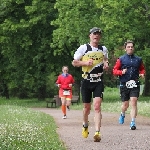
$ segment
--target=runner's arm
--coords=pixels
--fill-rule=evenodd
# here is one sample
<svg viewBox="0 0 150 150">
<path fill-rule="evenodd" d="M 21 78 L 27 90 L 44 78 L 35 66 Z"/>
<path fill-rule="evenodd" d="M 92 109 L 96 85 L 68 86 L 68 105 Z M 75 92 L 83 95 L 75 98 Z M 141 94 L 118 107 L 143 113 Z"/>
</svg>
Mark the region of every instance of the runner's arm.
<svg viewBox="0 0 150 150">
<path fill-rule="evenodd" d="M 60 87 L 61 83 L 60 74 L 57 78 L 55 85 L 56 83 L 56 86 Z"/>
<path fill-rule="evenodd" d="M 104 68 L 106 71 L 109 67 L 108 55 L 108 51 L 106 47 L 104 46 L 103 47 L 104 57 L 103 61 L 104 65 L 103 69 Z"/>
<path fill-rule="evenodd" d="M 93 60 L 91 59 L 87 61 L 75 60 L 72 61 L 72 65 L 75 67 L 86 66 L 91 66 L 93 64 Z"/>
<path fill-rule="evenodd" d="M 122 72 L 121 67 L 121 63 L 119 58 L 118 58 L 114 67 L 113 68 L 113 75 L 119 76 L 117 75 L 121 76 L 123 75 Z"/>
<path fill-rule="evenodd" d="M 145 68 L 143 62 L 141 62 L 141 64 L 139 68 L 139 76 L 140 76 L 144 78 L 145 72 Z"/>
<path fill-rule="evenodd" d="M 109 67 L 109 63 L 108 58 L 105 58 L 105 56 L 103 61 L 104 65 L 104 69 L 108 69 Z"/>
<path fill-rule="evenodd" d="M 74 55 L 74 61 L 73 59 L 72 64 L 74 67 L 87 66 L 91 66 L 93 64 L 93 60 L 91 59 L 87 61 L 83 61 L 81 60 L 87 48 L 88 47 L 84 44 L 85 45 L 81 45 L 77 50 Z"/>
</svg>

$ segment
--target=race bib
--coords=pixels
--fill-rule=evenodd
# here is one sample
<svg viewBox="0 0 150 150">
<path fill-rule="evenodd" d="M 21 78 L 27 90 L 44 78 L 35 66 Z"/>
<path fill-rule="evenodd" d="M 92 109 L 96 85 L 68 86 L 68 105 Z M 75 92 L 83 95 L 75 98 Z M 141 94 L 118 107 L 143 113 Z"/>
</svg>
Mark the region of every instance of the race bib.
<svg viewBox="0 0 150 150">
<path fill-rule="evenodd" d="M 90 82 L 97 82 L 101 81 L 101 78 L 100 78 L 102 74 L 103 73 L 98 73 L 100 74 L 90 74 Z"/>
<path fill-rule="evenodd" d="M 63 95 L 70 95 L 70 91 L 68 90 L 64 90 L 63 93 Z"/>
<path fill-rule="evenodd" d="M 126 87 L 129 88 L 137 87 L 136 82 L 133 80 L 129 80 L 131 81 L 126 82 Z"/>
</svg>

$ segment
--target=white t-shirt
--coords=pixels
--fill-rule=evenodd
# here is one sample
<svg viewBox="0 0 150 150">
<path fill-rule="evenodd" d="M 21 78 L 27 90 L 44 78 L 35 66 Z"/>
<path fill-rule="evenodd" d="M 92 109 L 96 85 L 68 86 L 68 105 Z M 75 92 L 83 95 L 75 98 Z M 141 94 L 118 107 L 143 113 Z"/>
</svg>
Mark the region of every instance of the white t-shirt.
<svg viewBox="0 0 150 150">
<path fill-rule="evenodd" d="M 74 55 L 74 59 L 76 60 L 80 60 L 83 56 L 85 53 L 87 49 L 87 45 L 85 44 L 83 45 L 81 45 L 77 50 Z M 102 51 L 105 58 L 108 58 L 108 51 L 106 47 L 105 46 L 101 46 L 103 47 L 103 51 Z M 95 52 L 99 49 L 98 48 L 91 46 L 92 50 L 92 51 L 89 51 L 89 53 L 93 51 L 93 52 Z"/>
<path fill-rule="evenodd" d="M 82 77 L 87 78 L 88 78 L 87 74 L 92 74 L 90 75 L 96 76 L 96 74 L 103 74 L 103 68 L 104 58 L 108 58 L 108 52 L 106 47 L 104 46 L 103 45 L 101 49 L 99 48 L 98 48 L 91 46 L 91 48 L 88 52 L 87 49 L 87 44 L 83 44 L 85 45 L 81 45 L 77 50 L 74 55 L 74 59 L 76 60 L 89 61 L 87 60 L 91 59 L 93 60 L 93 64 L 90 66 L 82 66 L 82 70 L 83 72 Z"/>
</svg>

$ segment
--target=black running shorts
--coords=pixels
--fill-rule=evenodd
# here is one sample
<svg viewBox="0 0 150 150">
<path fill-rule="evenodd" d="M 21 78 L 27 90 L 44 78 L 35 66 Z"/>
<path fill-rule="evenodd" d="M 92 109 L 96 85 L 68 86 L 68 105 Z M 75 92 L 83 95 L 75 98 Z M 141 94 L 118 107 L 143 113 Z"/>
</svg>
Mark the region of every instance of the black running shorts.
<svg viewBox="0 0 150 150">
<path fill-rule="evenodd" d="M 139 85 L 136 87 L 131 88 L 127 88 L 126 85 L 122 85 L 124 86 L 120 86 L 120 93 L 121 99 L 122 101 L 126 101 L 130 100 L 130 97 L 137 97 L 138 98 L 139 97 L 140 89 L 140 85 Z"/>
<path fill-rule="evenodd" d="M 91 82 L 88 80 L 84 79 L 81 83 L 81 89 L 82 99 L 83 103 L 90 103 L 92 98 L 98 97 L 103 98 L 104 86 L 102 81 L 98 82 Z"/>
</svg>

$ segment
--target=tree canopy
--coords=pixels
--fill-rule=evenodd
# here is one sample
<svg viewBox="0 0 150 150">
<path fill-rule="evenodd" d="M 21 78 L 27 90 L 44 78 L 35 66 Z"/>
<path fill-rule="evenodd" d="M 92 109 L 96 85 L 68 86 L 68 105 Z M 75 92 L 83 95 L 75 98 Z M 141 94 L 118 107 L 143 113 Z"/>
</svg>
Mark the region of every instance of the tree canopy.
<svg viewBox="0 0 150 150">
<path fill-rule="evenodd" d="M 20 98 L 29 97 L 38 97 L 39 100 L 45 98 L 49 92 L 54 90 L 54 84 L 56 77 L 61 71 L 62 65 L 68 65 L 71 74 L 73 74 L 79 86 L 81 77 L 79 68 L 75 68 L 70 64 L 73 59 L 73 54 L 80 45 L 89 42 L 89 29 L 96 26 L 101 28 L 103 32 L 102 43 L 107 47 L 109 51 L 110 67 L 109 78 L 112 78 L 111 70 L 117 57 L 121 54 L 123 54 L 123 44 L 127 39 L 134 40 L 136 47 L 136 53 L 142 57 L 146 67 L 147 75 L 149 74 L 150 70 L 149 66 L 150 32 L 150 4 L 149 0 L 142 0 L 130 1 L 126 0 L 122 1 L 102 0 L 96 0 L 92 1 L 88 0 L 61 0 L 57 1 L 53 0 L 48 1 L 36 0 L 1 0 L 0 5 L 0 60 L 1 64 L 0 71 L 0 91 L 2 90 L 4 95 L 8 97 L 11 96 L 16 96 Z M 150 77 L 146 76 L 146 89 L 150 89 L 149 86 Z M 149 95 L 150 91 L 146 91 L 144 95 Z M 49 77 L 53 78 L 50 81 Z M 111 84 L 107 84 L 108 87 Z"/>
</svg>

